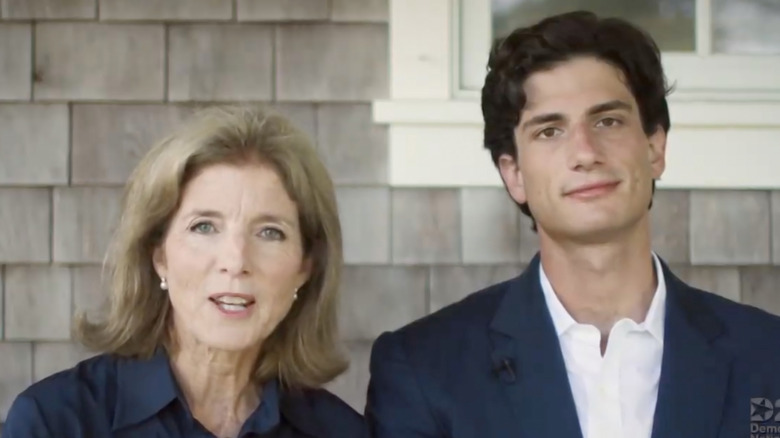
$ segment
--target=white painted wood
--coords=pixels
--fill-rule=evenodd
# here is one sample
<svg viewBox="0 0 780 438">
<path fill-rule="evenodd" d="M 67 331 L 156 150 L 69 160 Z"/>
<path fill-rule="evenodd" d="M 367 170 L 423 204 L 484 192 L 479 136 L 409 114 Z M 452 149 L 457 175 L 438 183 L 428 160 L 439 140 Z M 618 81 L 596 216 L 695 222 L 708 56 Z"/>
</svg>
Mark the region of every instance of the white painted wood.
<svg viewBox="0 0 780 438">
<path fill-rule="evenodd" d="M 386 124 L 440 124 L 453 125 L 466 124 L 471 125 L 483 123 L 479 101 L 473 100 L 431 100 L 409 101 L 378 100 L 373 102 L 373 116 L 375 122 Z"/>
<path fill-rule="evenodd" d="M 458 22 L 458 27 L 453 30 L 453 35 L 458 36 L 452 50 L 457 53 L 458 67 L 458 78 L 454 95 L 458 97 L 466 96 L 471 98 L 475 90 L 481 89 L 485 76 L 492 36 L 491 13 L 490 0 L 452 0 L 456 5 L 457 10 L 461 12 Z M 467 16 L 464 12 L 468 12 Z"/>
<path fill-rule="evenodd" d="M 715 54 L 708 56 L 702 56 L 670 53 L 662 55 L 662 59 L 667 77 L 670 83 L 676 83 L 679 90 L 698 90 L 721 91 L 724 95 L 731 92 L 752 91 L 757 92 L 780 91 L 780 56 L 748 56 Z"/>
<path fill-rule="evenodd" d="M 453 7 L 453 27 L 452 31 L 453 41 L 452 51 L 454 55 L 453 72 L 454 96 L 460 96 L 462 90 L 475 89 L 481 86 L 485 76 L 492 36 L 491 12 L 490 1 L 480 2 L 468 0 L 451 0 Z M 470 86 L 477 83 L 478 87 Z"/>
<path fill-rule="evenodd" d="M 667 169 L 658 185 L 659 187 L 697 189 L 780 189 L 780 128 L 698 128 L 686 127 L 671 130 L 668 142 L 667 153 Z M 482 131 L 479 125 L 400 125 L 390 126 L 390 185 L 398 187 L 454 187 L 501 186 L 501 181 L 487 151 L 482 146 Z"/>
<path fill-rule="evenodd" d="M 428 187 L 450 186 L 454 187 L 485 186 L 495 186 L 501 183 L 493 167 L 488 151 L 481 147 L 482 133 L 478 127 L 468 126 L 422 126 L 393 125 L 389 129 L 389 146 L 390 186 L 407 187 L 413 186 Z"/>
<path fill-rule="evenodd" d="M 389 29 L 390 41 L 390 94 L 395 99 L 424 99 L 449 98 L 451 88 L 452 55 L 451 16 L 450 0 L 391 0 Z"/>
<path fill-rule="evenodd" d="M 712 23 L 711 0 L 695 0 L 695 41 L 697 54 L 704 56 L 711 54 L 712 50 Z"/>
<path fill-rule="evenodd" d="M 743 128 L 703 129 L 687 128 L 670 131 L 667 148 L 667 169 L 657 186 L 664 187 L 700 189 L 732 188 L 737 189 L 780 189 L 780 129 L 762 128 Z"/>
</svg>

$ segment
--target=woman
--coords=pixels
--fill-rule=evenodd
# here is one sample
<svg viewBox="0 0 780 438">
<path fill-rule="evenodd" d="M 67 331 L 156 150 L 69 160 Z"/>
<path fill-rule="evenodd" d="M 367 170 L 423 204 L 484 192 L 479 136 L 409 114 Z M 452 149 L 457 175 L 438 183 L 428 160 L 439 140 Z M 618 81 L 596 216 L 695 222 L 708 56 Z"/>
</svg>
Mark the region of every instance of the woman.
<svg viewBox="0 0 780 438">
<path fill-rule="evenodd" d="M 306 137 L 280 116 L 238 108 L 209 109 L 152 149 L 143 159 L 129 179 L 123 202 L 123 210 L 109 257 L 111 300 L 106 320 L 93 322 L 81 317 L 76 320 L 76 334 L 87 347 L 103 353 L 33 385 L 18 396 L 8 412 L 3 437 L 310 437 L 343 438 L 368 436 L 360 414 L 320 387 L 345 370 L 346 363 L 337 349 L 336 307 L 342 251 L 340 226 L 332 182 Z"/>
</svg>

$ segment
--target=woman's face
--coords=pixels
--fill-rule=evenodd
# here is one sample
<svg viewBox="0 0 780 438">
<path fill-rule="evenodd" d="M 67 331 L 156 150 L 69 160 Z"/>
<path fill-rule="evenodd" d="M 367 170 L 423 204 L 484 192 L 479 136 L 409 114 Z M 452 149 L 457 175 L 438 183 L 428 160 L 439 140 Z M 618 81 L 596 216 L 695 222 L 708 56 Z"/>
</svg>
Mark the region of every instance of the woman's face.
<svg viewBox="0 0 780 438">
<path fill-rule="evenodd" d="M 309 278 L 310 265 L 304 256 L 297 208 L 274 170 L 266 165 L 233 166 L 229 165 L 214 165 L 204 169 L 190 181 L 184 189 L 180 206 L 173 218 L 162 246 L 155 251 L 154 262 L 158 275 L 166 279 L 173 312 L 173 325 L 177 338 L 190 340 L 215 349 L 236 351 L 258 348 L 273 331 L 291 308 L 296 290 Z"/>
</svg>

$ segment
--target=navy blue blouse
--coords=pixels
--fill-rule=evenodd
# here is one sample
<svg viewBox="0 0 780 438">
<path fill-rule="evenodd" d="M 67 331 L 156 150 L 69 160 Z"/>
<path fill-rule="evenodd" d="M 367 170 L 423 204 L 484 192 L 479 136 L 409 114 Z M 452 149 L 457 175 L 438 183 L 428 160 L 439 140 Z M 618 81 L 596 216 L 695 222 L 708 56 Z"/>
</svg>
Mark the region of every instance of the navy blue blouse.
<svg viewBox="0 0 780 438">
<path fill-rule="evenodd" d="M 161 350 L 149 360 L 138 360 L 102 355 L 85 360 L 73 368 L 57 373 L 30 386 L 13 401 L 2 430 L 2 438 L 92 438 L 117 437 L 214 438 L 193 416 L 175 380 L 166 354 Z M 339 398 L 323 389 L 284 393 L 274 380 L 264 385 L 262 402 L 242 426 L 239 438 L 262 437 L 363 438 L 369 436 L 362 417 Z"/>
</svg>

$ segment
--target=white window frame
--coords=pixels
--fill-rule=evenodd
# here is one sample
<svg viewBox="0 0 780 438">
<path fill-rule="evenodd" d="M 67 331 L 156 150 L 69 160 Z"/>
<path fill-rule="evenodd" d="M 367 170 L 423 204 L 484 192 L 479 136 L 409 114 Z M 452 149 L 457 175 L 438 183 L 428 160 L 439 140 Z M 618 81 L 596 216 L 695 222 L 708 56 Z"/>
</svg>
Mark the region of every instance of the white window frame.
<svg viewBox="0 0 780 438">
<path fill-rule="evenodd" d="M 489 5 L 489 0 L 389 0 L 389 96 L 373 101 L 373 121 L 388 127 L 388 173 L 390 187 L 500 187 L 502 183 L 482 143 L 483 123 L 478 90 L 461 87 L 460 77 L 462 29 L 459 23 L 461 1 L 468 1 L 470 5 Z M 780 75 L 775 79 L 770 75 L 780 73 L 780 57 L 748 57 L 687 55 L 679 58 L 666 54 L 665 61 L 671 77 L 696 79 L 700 86 L 709 86 L 708 91 L 682 93 L 679 89 L 669 98 L 672 127 L 667 144 L 667 166 L 658 188 L 697 189 L 780 189 Z M 484 42 L 478 44 L 469 38 L 471 54 L 486 60 L 489 44 L 489 32 Z M 473 64 L 484 72 L 484 63 L 477 61 Z M 483 18 L 489 17 L 489 9 L 481 9 Z M 718 74 L 711 74 L 716 66 Z"/>
<path fill-rule="evenodd" d="M 669 82 L 676 85 L 669 101 L 780 101 L 780 56 L 764 55 L 733 55 L 712 53 L 711 0 L 696 0 L 695 34 L 696 52 L 662 52 L 662 62 Z M 458 98 L 472 99 L 478 97 L 484 77 L 492 35 L 490 0 L 452 0 L 453 55 L 457 58 L 453 65 L 453 95 Z"/>
</svg>

